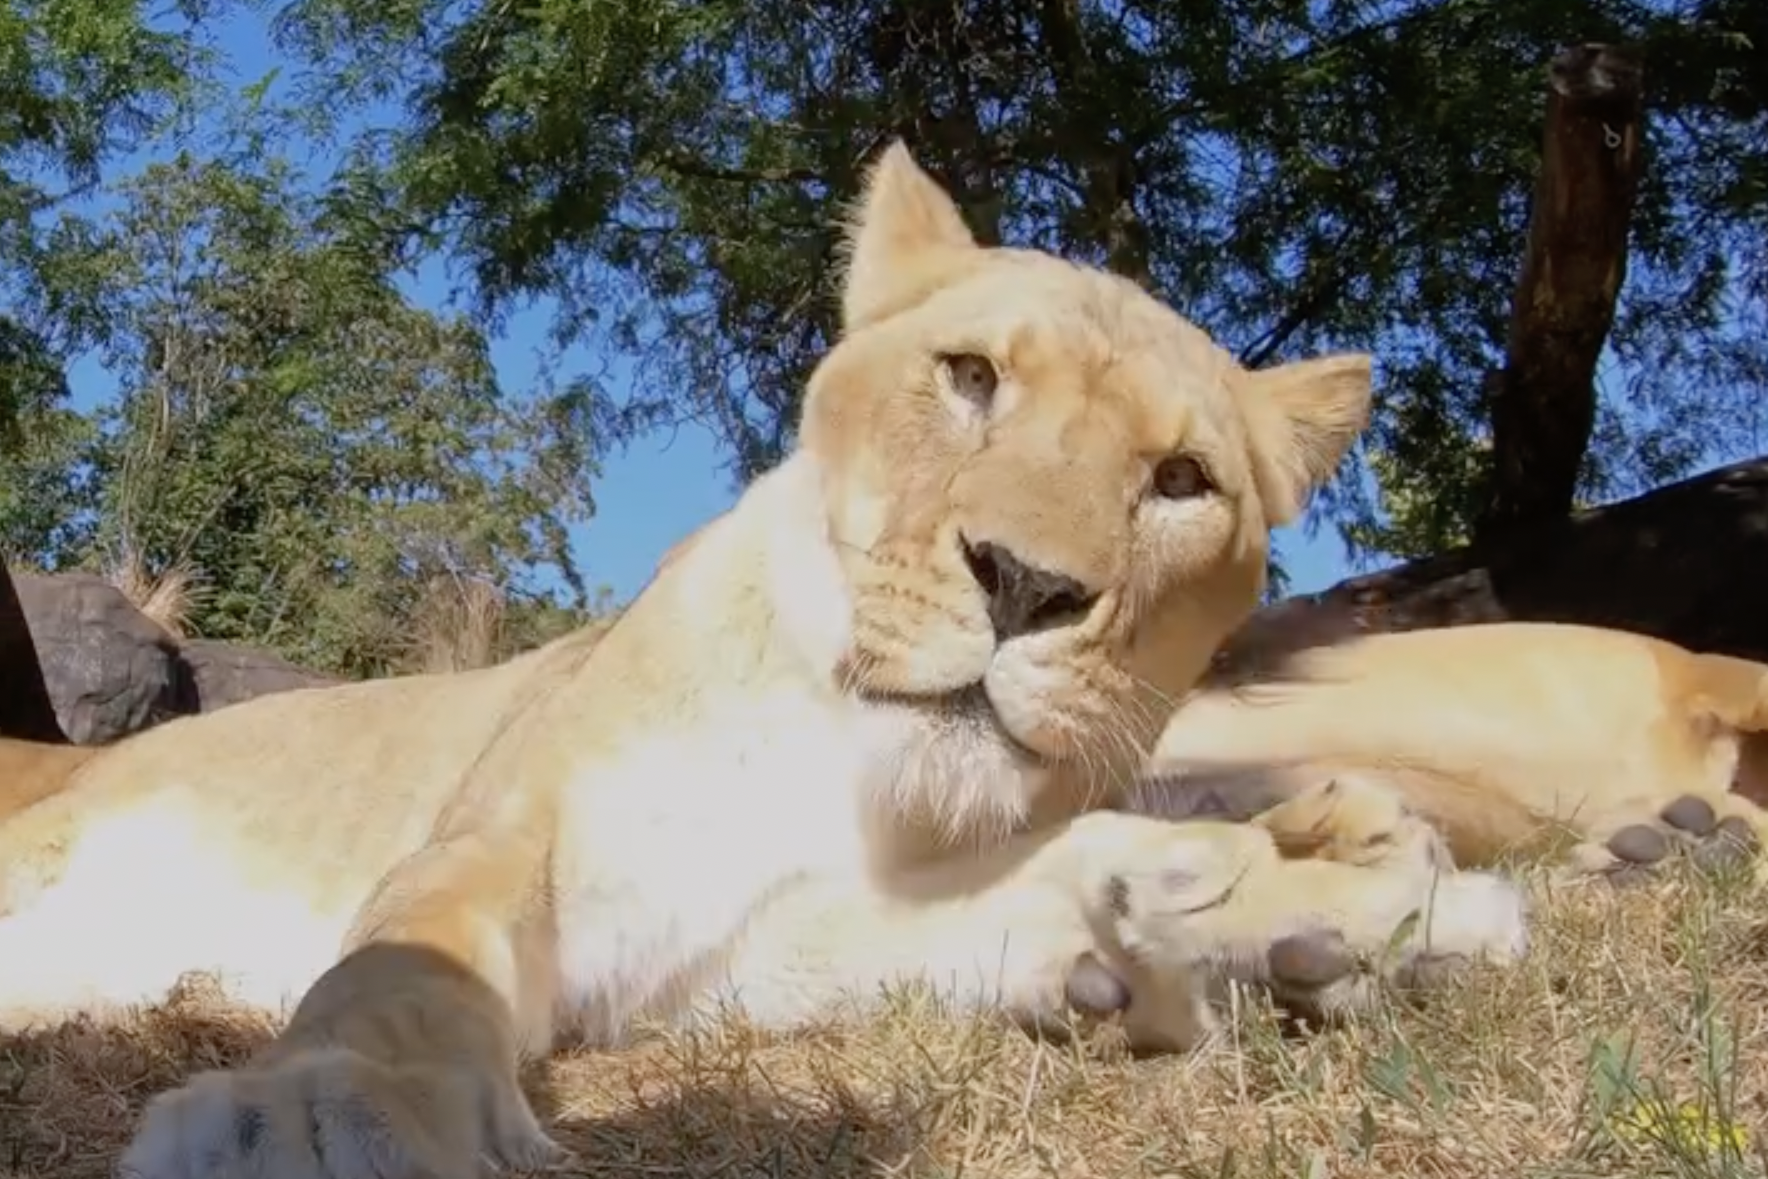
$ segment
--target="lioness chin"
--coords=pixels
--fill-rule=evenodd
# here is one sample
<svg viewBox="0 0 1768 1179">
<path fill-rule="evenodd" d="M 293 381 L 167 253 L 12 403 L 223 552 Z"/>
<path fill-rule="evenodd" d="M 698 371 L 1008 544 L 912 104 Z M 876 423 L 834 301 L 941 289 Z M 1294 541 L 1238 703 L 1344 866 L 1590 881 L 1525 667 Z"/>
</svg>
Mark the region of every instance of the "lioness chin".
<svg viewBox="0 0 1768 1179">
<path fill-rule="evenodd" d="M 796 451 L 673 557 L 599 643 L 576 635 L 490 670 L 287 693 L 162 726 L 69 767 L 65 785 L 7 818 L 0 835 L 0 1012 L 14 1023 L 158 997 L 186 970 L 212 971 L 243 1002 L 297 1005 L 278 1039 L 241 1070 L 205 1072 L 151 1102 L 121 1167 L 143 1179 L 471 1176 L 487 1161 L 529 1167 L 561 1156 L 517 1088 L 516 1061 L 571 1036 L 609 1043 L 639 1016 L 685 1021 L 730 1001 L 764 1024 L 785 1029 L 917 979 L 1042 1029 L 1075 1015 L 1118 1018 L 1136 1047 L 1183 1050 L 1210 1033 L 1209 983 L 1231 976 L 1267 982 L 1293 1001 L 1332 1011 L 1360 1001 L 1370 982 L 1352 964 L 1385 948 L 1410 914 L 1429 911 L 1388 960 L 1399 973 L 1447 957 L 1513 957 L 1525 947 L 1519 895 L 1494 876 L 1441 873 L 1441 851 L 1428 826 L 1327 791 L 1251 825 L 1165 822 L 1101 810 L 1138 764 L 1170 706 L 1258 598 L 1270 527 L 1293 519 L 1366 421 L 1369 360 L 1341 355 L 1247 373 L 1197 330 L 1127 281 L 1035 252 L 978 247 L 951 201 L 898 144 L 876 163 L 850 233 L 841 336 L 809 380 Z M 1350 814 L 1345 859 L 1280 855 L 1284 819 L 1314 824 Z"/>
</svg>

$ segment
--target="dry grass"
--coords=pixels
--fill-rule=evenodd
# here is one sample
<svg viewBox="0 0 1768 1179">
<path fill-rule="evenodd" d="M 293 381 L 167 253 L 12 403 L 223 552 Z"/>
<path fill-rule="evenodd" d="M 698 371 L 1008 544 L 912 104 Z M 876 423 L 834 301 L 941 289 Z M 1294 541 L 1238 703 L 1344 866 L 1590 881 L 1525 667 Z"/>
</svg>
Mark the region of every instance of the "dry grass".
<svg viewBox="0 0 1768 1179">
<path fill-rule="evenodd" d="M 481 669 L 499 661 L 502 654 L 501 640 L 506 604 L 500 589 L 483 579 L 450 574 L 431 578 L 411 615 L 412 638 L 406 664 L 410 670 L 423 673 L 448 673 Z"/>
<path fill-rule="evenodd" d="M 122 556 L 108 563 L 103 576 L 124 595 L 135 609 L 157 624 L 176 640 L 188 638 L 188 624 L 192 612 L 200 602 L 205 588 L 196 570 L 184 562 L 175 563 L 155 573 L 149 571 L 140 556 L 133 549 L 125 548 Z"/>
<path fill-rule="evenodd" d="M 848 1029 L 772 1042 L 733 1024 L 709 1035 L 661 1037 L 622 1053 L 564 1055 L 533 1075 L 536 1104 L 595 1177 L 770 1176 L 1205 1177 L 1510 1177 L 1657 1176 L 1716 1179 L 1768 1172 L 1768 889 L 1677 877 L 1641 890 L 1538 885 L 1537 952 L 1518 970 L 1480 972 L 1414 1007 L 1399 999 L 1359 1025 L 1311 1035 L 1282 1035 L 1267 1009 L 1248 1001 L 1221 1045 L 1192 1057 L 1131 1061 L 1099 1041 L 1088 1047 L 1039 1044 L 985 1020 L 943 1019 L 916 995 L 898 996 L 885 1017 Z M 265 1029 L 214 1015 L 194 992 L 124 1029 L 71 1028 L 0 1044 L 0 1174 L 77 1179 L 102 1176 L 144 1098 L 192 1068 L 238 1060 Z"/>
</svg>

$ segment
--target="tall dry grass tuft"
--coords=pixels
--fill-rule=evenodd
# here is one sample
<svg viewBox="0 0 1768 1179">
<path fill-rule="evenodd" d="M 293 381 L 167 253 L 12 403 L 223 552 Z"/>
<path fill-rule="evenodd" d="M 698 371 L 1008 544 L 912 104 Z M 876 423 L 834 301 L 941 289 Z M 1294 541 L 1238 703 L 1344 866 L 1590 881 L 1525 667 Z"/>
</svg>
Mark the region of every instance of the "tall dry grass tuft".
<svg viewBox="0 0 1768 1179">
<path fill-rule="evenodd" d="M 505 595 L 486 579 L 446 573 L 429 579 L 411 614 L 409 648 L 406 662 L 410 670 L 425 673 L 449 673 L 489 667 L 500 660 L 506 607 Z"/>
<path fill-rule="evenodd" d="M 120 557 L 108 562 L 103 571 L 104 578 L 115 586 L 136 609 L 178 640 L 188 639 L 190 618 L 207 592 L 198 570 L 186 561 L 176 561 L 155 572 L 148 569 L 144 558 L 133 547 L 125 547 Z"/>
</svg>

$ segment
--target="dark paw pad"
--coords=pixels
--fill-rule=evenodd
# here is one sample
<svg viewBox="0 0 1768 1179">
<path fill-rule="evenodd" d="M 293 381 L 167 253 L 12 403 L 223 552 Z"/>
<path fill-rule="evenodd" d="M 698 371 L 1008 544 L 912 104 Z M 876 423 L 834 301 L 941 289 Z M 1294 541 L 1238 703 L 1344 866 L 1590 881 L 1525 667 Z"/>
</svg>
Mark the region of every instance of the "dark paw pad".
<svg viewBox="0 0 1768 1179">
<path fill-rule="evenodd" d="M 258 1150 L 268 1136 L 269 1130 L 269 1118 L 263 1109 L 248 1105 L 240 1108 L 234 1113 L 234 1129 L 237 1147 L 241 1155 L 249 1155 Z"/>
<path fill-rule="evenodd" d="M 1396 973 L 1395 981 L 1403 986 L 1421 989 L 1430 989 L 1438 987 L 1463 974 L 1470 968 L 1473 960 L 1464 954 L 1450 953 L 1446 954 L 1424 954 L 1411 961 Z"/>
<path fill-rule="evenodd" d="M 1630 864 L 1655 864 L 1669 854 L 1671 848 L 1670 837 L 1657 828 L 1646 824 L 1635 824 L 1616 831 L 1606 842 L 1607 850 L 1618 859 Z"/>
<path fill-rule="evenodd" d="M 1112 915 L 1121 920 L 1131 917 L 1130 891 L 1128 883 L 1123 877 L 1114 875 L 1107 879 L 1105 891 L 1105 902 Z"/>
<path fill-rule="evenodd" d="M 1741 818 L 1732 815 L 1719 823 L 1711 835 L 1692 850 L 1691 857 L 1698 867 L 1706 871 L 1727 871 L 1740 867 L 1754 858 L 1760 850 L 1760 842 L 1749 824 Z"/>
<path fill-rule="evenodd" d="M 1267 951 L 1267 966 L 1273 982 L 1285 988 L 1304 991 L 1319 990 L 1353 973 L 1357 966 L 1356 957 L 1340 935 L 1330 930 L 1290 935 L 1274 942 Z"/>
<path fill-rule="evenodd" d="M 1065 999 L 1072 1009 L 1084 1015 L 1101 1018 L 1111 1016 L 1128 1008 L 1131 998 L 1128 986 L 1092 952 L 1080 954 L 1071 968 L 1065 984 Z"/>
<path fill-rule="evenodd" d="M 1683 795 L 1664 808 L 1660 816 L 1666 824 L 1696 837 L 1704 837 L 1711 833 L 1717 824 L 1717 817 L 1713 808 L 1706 800 L 1692 795 Z"/>
</svg>

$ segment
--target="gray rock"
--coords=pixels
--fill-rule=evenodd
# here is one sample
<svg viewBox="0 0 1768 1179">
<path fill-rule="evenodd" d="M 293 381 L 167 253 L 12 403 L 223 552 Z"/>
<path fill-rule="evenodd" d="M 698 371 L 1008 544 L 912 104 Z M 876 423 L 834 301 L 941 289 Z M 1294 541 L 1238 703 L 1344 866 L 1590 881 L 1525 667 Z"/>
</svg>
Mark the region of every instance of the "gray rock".
<svg viewBox="0 0 1768 1179">
<path fill-rule="evenodd" d="M 137 610 L 120 590 L 97 576 L 18 574 L 14 581 L 55 713 L 66 736 L 77 744 L 104 744 L 183 713 L 190 691 L 176 641 L 162 628 Z M 7 678 L 16 674 L 9 657 Z"/>
<path fill-rule="evenodd" d="M 180 654 L 188 670 L 192 696 L 188 703 L 190 712 L 207 712 L 259 696 L 294 689 L 340 684 L 346 681 L 295 664 L 268 650 L 208 640 L 191 640 L 183 644 Z"/>
</svg>

